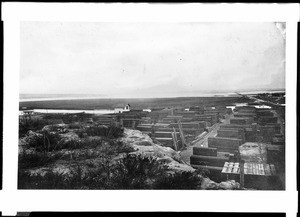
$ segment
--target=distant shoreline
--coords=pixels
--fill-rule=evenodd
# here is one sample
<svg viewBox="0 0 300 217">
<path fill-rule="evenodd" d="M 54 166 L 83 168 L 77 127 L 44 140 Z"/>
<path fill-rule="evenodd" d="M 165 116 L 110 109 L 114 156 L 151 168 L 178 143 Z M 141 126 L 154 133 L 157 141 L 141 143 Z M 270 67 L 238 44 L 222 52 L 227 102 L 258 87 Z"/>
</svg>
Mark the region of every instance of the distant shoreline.
<svg viewBox="0 0 300 217">
<path fill-rule="evenodd" d="M 41 97 L 30 97 L 31 94 L 20 94 L 19 102 L 26 102 L 47 101 L 67 100 L 71 100 L 100 99 L 151 99 L 178 98 L 183 98 L 204 97 L 227 97 L 238 96 L 233 92 L 228 92 L 226 93 L 208 93 L 200 94 L 196 96 L 175 96 L 155 97 L 115 97 L 95 96 L 78 96 L 74 97 L 70 96 L 68 97 L 57 97 L 58 94 L 45 94 L 45 96 L 49 96 L 50 97 L 42 97 L 43 93 L 40 95 Z M 285 90 L 268 90 L 264 91 L 241 91 L 238 93 L 247 94 L 251 94 L 268 93 L 285 92 Z M 26 97 L 22 97 L 22 95 L 27 95 Z M 65 96 L 68 94 L 61 94 Z M 57 95 L 54 98 L 53 96 Z M 37 94 L 33 94 L 31 95 L 35 95 Z"/>
</svg>

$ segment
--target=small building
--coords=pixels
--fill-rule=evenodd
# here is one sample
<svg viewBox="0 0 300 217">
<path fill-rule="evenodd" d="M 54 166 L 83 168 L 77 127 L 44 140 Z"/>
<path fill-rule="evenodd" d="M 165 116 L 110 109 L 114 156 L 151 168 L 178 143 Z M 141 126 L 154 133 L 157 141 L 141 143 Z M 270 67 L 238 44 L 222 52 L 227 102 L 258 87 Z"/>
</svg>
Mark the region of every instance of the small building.
<svg viewBox="0 0 300 217">
<path fill-rule="evenodd" d="M 124 111 L 130 111 L 130 106 L 131 108 L 130 104 L 128 104 L 124 107 Z"/>
<path fill-rule="evenodd" d="M 19 115 L 23 115 L 27 116 L 35 114 L 34 113 L 34 111 L 32 110 L 21 110 L 23 111 L 19 111 Z"/>
<path fill-rule="evenodd" d="M 130 104 L 128 104 L 123 107 L 124 108 L 120 107 L 114 108 L 114 113 L 122 113 L 128 111 L 130 111 L 130 106 L 131 108 Z"/>
</svg>

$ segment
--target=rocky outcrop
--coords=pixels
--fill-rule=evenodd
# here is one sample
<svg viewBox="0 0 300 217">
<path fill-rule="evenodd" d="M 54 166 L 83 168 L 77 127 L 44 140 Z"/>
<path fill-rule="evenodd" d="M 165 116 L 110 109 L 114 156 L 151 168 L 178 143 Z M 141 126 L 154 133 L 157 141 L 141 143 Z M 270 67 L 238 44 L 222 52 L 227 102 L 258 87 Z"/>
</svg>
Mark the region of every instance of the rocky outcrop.
<svg viewBox="0 0 300 217">
<path fill-rule="evenodd" d="M 167 147 L 164 147 L 154 143 L 150 137 L 148 135 L 141 132 L 137 130 L 125 129 L 124 130 L 124 135 L 120 140 L 125 143 L 132 146 L 132 147 L 137 150 L 131 154 L 140 154 L 144 155 L 153 156 L 157 158 L 157 160 L 166 163 L 171 170 L 182 171 L 194 171 L 196 170 L 184 162 L 180 155 L 176 151 L 171 148 Z"/>
<path fill-rule="evenodd" d="M 234 181 L 235 180 L 230 180 L 218 183 L 217 183 L 213 181 L 208 178 L 203 178 L 202 184 L 201 185 L 201 189 L 206 190 L 236 190 L 240 189 L 240 185 L 239 183 Z"/>
</svg>

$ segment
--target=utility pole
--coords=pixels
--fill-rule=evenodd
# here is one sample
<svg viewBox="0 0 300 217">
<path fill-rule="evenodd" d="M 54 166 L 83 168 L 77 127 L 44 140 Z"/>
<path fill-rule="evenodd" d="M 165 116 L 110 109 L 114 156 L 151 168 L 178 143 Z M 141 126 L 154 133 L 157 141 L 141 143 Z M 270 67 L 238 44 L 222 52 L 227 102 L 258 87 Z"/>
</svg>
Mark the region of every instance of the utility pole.
<svg viewBox="0 0 300 217">
<path fill-rule="evenodd" d="M 243 188 L 244 188 L 244 165 L 245 161 L 244 160 L 240 160 L 239 165 L 240 163 L 240 187 Z"/>
<path fill-rule="evenodd" d="M 177 133 L 174 127 L 173 128 L 172 137 L 173 139 L 175 151 L 178 151 L 179 150 L 177 137 Z"/>
<path fill-rule="evenodd" d="M 171 132 L 173 142 L 174 150 L 177 151 L 178 151 L 177 143 L 176 138 L 176 134 L 173 132 Z"/>
<path fill-rule="evenodd" d="M 240 187 L 243 188 L 244 188 L 244 165 L 245 161 L 241 159 L 241 156 L 239 151 L 235 154 L 237 155 L 236 158 L 238 163 L 239 161 L 240 169 Z"/>
<path fill-rule="evenodd" d="M 186 147 L 186 143 L 183 131 L 181 122 L 182 121 L 178 120 L 178 124 L 179 130 L 180 135 L 183 146 L 184 147 Z"/>
<path fill-rule="evenodd" d="M 240 187 L 243 188 L 244 188 L 244 165 L 245 161 L 241 159 L 241 156 L 239 151 L 238 150 L 235 154 L 234 160 L 235 159 L 238 163 L 239 161 L 240 175 Z"/>
</svg>

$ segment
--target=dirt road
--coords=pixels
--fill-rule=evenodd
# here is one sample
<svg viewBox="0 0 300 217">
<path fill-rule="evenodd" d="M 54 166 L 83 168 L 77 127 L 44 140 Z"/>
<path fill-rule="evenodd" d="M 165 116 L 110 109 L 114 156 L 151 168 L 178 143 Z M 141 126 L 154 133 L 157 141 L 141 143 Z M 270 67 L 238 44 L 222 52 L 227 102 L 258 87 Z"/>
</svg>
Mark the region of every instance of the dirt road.
<svg viewBox="0 0 300 217">
<path fill-rule="evenodd" d="M 200 136 L 195 140 L 189 144 L 188 145 L 187 149 L 181 152 L 180 155 L 183 159 L 185 162 L 190 163 L 190 156 L 192 156 L 192 153 L 193 147 L 208 147 L 208 142 L 207 142 L 209 137 L 213 137 L 217 135 L 217 131 L 220 127 L 220 124 L 229 124 L 229 120 L 233 115 L 232 113 L 231 115 L 227 115 L 224 117 L 226 118 L 221 120 L 221 123 L 217 123 L 215 124 L 211 127 L 211 131 Z"/>
</svg>

